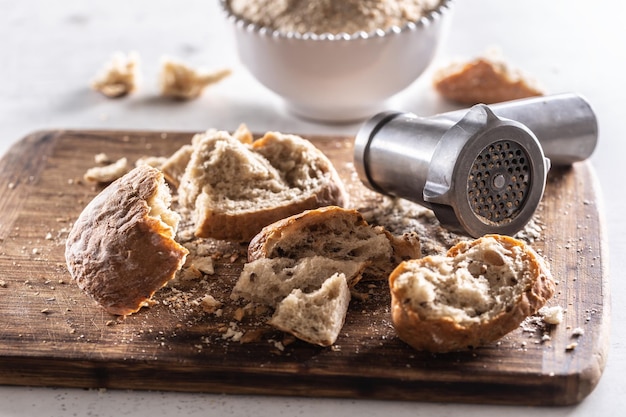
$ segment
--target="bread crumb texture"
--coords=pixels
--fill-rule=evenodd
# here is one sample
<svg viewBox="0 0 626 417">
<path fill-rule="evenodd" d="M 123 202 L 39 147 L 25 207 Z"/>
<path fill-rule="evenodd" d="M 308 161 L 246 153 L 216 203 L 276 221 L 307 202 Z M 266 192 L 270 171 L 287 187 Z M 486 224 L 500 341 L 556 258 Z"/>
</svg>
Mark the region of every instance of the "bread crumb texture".
<svg viewBox="0 0 626 417">
<path fill-rule="evenodd" d="M 496 340 L 519 326 L 525 318 L 537 312 L 554 293 L 555 284 L 544 262 L 530 247 L 515 239 L 497 235 L 488 235 L 475 241 L 459 243 L 449 250 L 446 256 L 428 256 L 421 259 L 404 262 L 390 274 L 390 285 L 392 297 L 392 313 L 394 324 L 400 338 L 418 350 L 441 352 L 471 348 Z"/>
<path fill-rule="evenodd" d="M 364 278 L 378 280 L 385 279 L 394 267 L 404 259 L 420 257 L 419 239 L 411 235 L 398 239 L 382 228 L 370 226 L 357 211 L 332 206 L 303 212 L 278 221 L 265 227 L 251 242 L 248 249 L 248 260 L 231 294 L 232 299 L 241 299 L 266 305 L 276 310 L 269 324 L 307 342 L 324 346 L 332 345 L 336 340 L 346 318 L 350 297 L 350 288 L 354 287 Z"/>
<path fill-rule="evenodd" d="M 310 33 L 320 34 L 325 33 L 337 34 L 341 33 L 372 32 L 378 29 L 386 30 L 394 26 L 400 27 L 410 22 L 416 22 L 421 18 L 440 4 L 440 0 L 345 0 L 339 1 L 317 0 L 229 0 L 228 5 L 235 15 L 259 25 L 283 32 Z"/>
<path fill-rule="evenodd" d="M 246 133 L 239 132 L 239 138 L 226 132 L 212 130 L 194 137 L 192 147 L 185 150 L 181 160 L 189 158 L 178 188 L 180 205 L 191 211 L 196 225 L 195 234 L 200 237 L 248 241 L 266 225 L 283 218 L 306 210 L 329 205 L 347 205 L 347 196 L 343 183 L 329 159 L 310 142 L 298 136 L 269 132 L 259 139 L 251 143 L 245 143 Z"/>
</svg>

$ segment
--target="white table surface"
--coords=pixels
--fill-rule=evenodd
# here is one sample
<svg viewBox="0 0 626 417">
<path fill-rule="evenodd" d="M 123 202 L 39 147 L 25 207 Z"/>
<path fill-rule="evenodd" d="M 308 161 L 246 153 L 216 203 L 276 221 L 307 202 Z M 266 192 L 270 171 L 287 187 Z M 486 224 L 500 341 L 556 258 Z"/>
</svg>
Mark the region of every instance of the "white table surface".
<svg viewBox="0 0 626 417">
<path fill-rule="evenodd" d="M 354 134 L 360 124 L 324 125 L 301 120 L 286 113 L 278 98 L 258 84 L 239 64 L 230 30 L 214 0 L 167 1 L 163 0 L 57 0 L 0 0 L 0 154 L 28 133 L 38 129 L 61 128 L 143 129 L 200 131 L 210 127 L 232 130 L 244 121 L 253 131 L 279 130 L 286 132 Z M 540 408 L 328 399 L 88 390 L 15 387 L 0 387 L 0 416 L 92 416 L 151 415 L 204 416 L 210 415 L 301 416 L 349 415 L 450 416 L 550 415 L 555 416 L 623 415 L 626 404 L 626 331 L 626 279 L 621 275 L 626 266 L 626 195 L 621 170 L 626 158 L 624 95 L 626 91 L 626 27 L 623 1 L 613 0 L 594 2 L 565 0 L 457 0 L 451 30 L 430 70 L 423 77 L 389 102 L 391 108 L 429 115 L 452 108 L 437 98 L 430 85 L 430 71 L 454 58 L 471 58 L 496 45 L 511 62 L 537 78 L 549 93 L 576 91 L 586 96 L 596 110 L 600 125 L 600 143 L 591 159 L 603 191 L 609 245 L 612 310 L 610 350 L 606 369 L 596 389 L 579 405 L 570 407 Z M 208 90 L 199 100 L 181 103 L 159 100 L 156 84 L 159 60 L 164 53 L 199 66 L 234 69 L 234 75 Z M 91 91 L 87 85 L 112 52 L 116 51 L 137 51 L 141 56 L 144 82 L 139 92 L 122 100 L 109 100 Z"/>
</svg>

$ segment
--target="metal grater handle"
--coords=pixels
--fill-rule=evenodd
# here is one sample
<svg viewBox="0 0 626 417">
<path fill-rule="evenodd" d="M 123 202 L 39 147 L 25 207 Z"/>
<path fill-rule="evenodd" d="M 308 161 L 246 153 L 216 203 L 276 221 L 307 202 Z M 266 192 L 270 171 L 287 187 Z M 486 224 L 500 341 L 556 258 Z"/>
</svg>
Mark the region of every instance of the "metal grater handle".
<svg viewBox="0 0 626 417">
<path fill-rule="evenodd" d="M 517 121 L 528 127 L 535 135 L 539 141 L 546 157 L 550 159 L 552 165 L 570 165 L 575 162 L 584 160 L 591 156 L 597 144 L 598 132 L 598 125 L 596 117 L 589 103 L 582 96 L 572 93 L 565 93 L 555 95 L 516 100 L 487 106 L 498 116 Z M 464 109 L 434 116 L 433 118 L 450 121 L 455 123 L 463 118 L 468 110 Z"/>
</svg>

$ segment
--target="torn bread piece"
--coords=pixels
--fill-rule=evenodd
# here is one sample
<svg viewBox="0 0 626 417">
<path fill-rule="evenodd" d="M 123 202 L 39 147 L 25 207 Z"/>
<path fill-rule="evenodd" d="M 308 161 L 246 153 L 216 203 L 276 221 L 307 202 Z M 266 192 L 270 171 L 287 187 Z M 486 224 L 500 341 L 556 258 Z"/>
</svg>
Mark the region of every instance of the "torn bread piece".
<svg viewBox="0 0 626 417">
<path fill-rule="evenodd" d="M 203 133 L 194 135 L 190 144 L 184 145 L 168 158 L 163 161 L 160 167 L 169 183 L 177 189 L 188 165 L 195 146 L 199 143 L 201 139 L 207 135 L 211 135 L 217 132 L 215 129 L 210 129 Z M 234 138 L 245 144 L 251 144 L 253 141 L 253 135 L 244 123 L 241 123 L 232 135 Z"/>
<path fill-rule="evenodd" d="M 300 213 L 266 226 L 251 242 L 248 249 L 248 259 L 230 297 L 234 299 L 242 298 L 274 308 L 275 312 L 270 324 L 305 341 L 325 346 L 334 343 L 344 321 L 349 299 L 340 294 L 351 289 L 364 277 L 371 279 L 385 279 L 394 267 L 403 260 L 421 256 L 418 237 L 410 234 L 398 238 L 393 236 L 381 228 L 368 225 L 358 211 L 334 206 L 329 206 Z M 326 303 L 323 293 L 329 298 Z"/>
<path fill-rule="evenodd" d="M 74 224 L 67 238 L 65 256 L 69 272 L 80 288 L 94 299 L 110 314 L 127 315 L 137 311 L 150 299 L 154 293 L 172 279 L 185 262 L 188 250 L 174 240 L 180 218 L 178 214 L 170 209 L 171 195 L 160 170 L 142 164 L 108 186 L 86 206 Z"/>
<path fill-rule="evenodd" d="M 315 291 L 307 293 L 299 289 L 295 289 L 279 303 L 276 310 L 269 323 L 276 328 L 292 334 L 298 338 L 309 343 L 326 347 L 335 343 L 343 326 L 350 301 L 350 291 L 344 273 L 335 273 L 323 282 L 320 288 Z"/>
<path fill-rule="evenodd" d="M 454 63 L 436 72 L 434 76 L 434 88 L 446 99 L 463 104 L 472 105 L 480 103 L 489 104 L 543 95 L 543 91 L 534 80 L 520 70 L 513 67 L 504 60 L 499 52 L 494 50 L 469 62 Z"/>
<path fill-rule="evenodd" d="M 474 348 L 496 340 L 518 327 L 525 318 L 536 313 L 555 292 L 555 283 L 543 259 L 530 247 L 523 242 L 507 236 L 487 235 L 474 241 L 464 241 L 451 248 L 445 256 L 430 256 L 401 263 L 389 276 L 393 324 L 399 337 L 415 349 L 433 352 L 447 352 Z"/>
<path fill-rule="evenodd" d="M 200 96 L 203 92 L 205 88 L 220 81 L 231 74 L 231 70 L 227 69 L 212 71 L 208 71 L 200 69 L 196 69 L 185 63 L 168 57 L 163 57 L 161 61 L 161 65 L 159 81 L 160 84 L 161 96 L 184 100 L 194 99 Z"/>
<path fill-rule="evenodd" d="M 86 171 L 83 177 L 85 181 L 100 183 L 109 183 L 125 175 L 129 170 L 128 162 L 127 158 L 123 157 L 110 164 L 103 166 L 92 167 Z"/>
<path fill-rule="evenodd" d="M 267 226 L 249 242 L 248 261 L 264 258 L 279 258 L 300 259 L 309 257 L 322 256 L 330 260 L 358 262 L 367 264 L 362 273 L 369 279 L 379 280 L 386 279 L 391 271 L 403 260 L 418 258 L 421 256 L 420 245 L 417 235 L 409 233 L 399 237 L 393 235 L 380 226 L 370 226 L 357 210 L 343 208 L 335 206 L 328 206 L 317 209 L 308 210 L 281 220 Z"/>
<path fill-rule="evenodd" d="M 104 68 L 100 71 L 91 83 L 92 88 L 110 98 L 116 98 L 125 96 L 135 91 L 138 87 L 140 80 L 139 68 L 140 64 L 139 54 L 132 52 L 126 55 L 120 52 L 116 52 L 112 57 L 110 61 L 106 63 Z"/>
<path fill-rule="evenodd" d="M 294 290 L 298 289 L 306 293 L 319 289 L 325 280 L 336 272 L 343 273 L 349 286 L 353 287 L 359 280 L 368 262 L 362 261 L 334 260 L 323 256 L 304 257 L 298 260 L 287 258 L 262 258 L 245 264 L 242 272 L 231 294 L 231 298 L 235 300 L 241 298 L 257 303 L 275 307 L 288 295 Z"/>
<path fill-rule="evenodd" d="M 248 241 L 265 226 L 275 221 L 308 209 L 331 205 L 345 205 L 348 198 L 343 183 L 329 159 L 310 142 L 298 136 L 270 132 L 250 144 L 243 143 L 225 131 L 211 131 L 199 137 L 197 144 L 193 145 L 193 150 L 178 188 L 180 204 L 192 212 L 196 236 L 243 241 Z"/>
</svg>

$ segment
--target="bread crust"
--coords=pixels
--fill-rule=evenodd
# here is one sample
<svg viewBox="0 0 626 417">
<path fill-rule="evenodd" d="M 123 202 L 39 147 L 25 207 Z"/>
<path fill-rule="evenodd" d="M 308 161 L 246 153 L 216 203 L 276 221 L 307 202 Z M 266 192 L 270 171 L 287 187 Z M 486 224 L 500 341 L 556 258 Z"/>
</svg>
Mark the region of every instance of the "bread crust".
<svg viewBox="0 0 626 417">
<path fill-rule="evenodd" d="M 234 214 L 220 211 L 208 210 L 200 210 L 196 212 L 197 226 L 194 234 L 199 237 L 211 237 L 216 239 L 233 240 L 244 242 L 248 242 L 267 225 L 279 220 L 304 211 L 314 209 L 319 207 L 345 203 L 343 187 L 334 181 L 330 182 L 316 194 L 300 201 L 292 201 L 283 205 Z"/>
<path fill-rule="evenodd" d="M 393 235 L 380 226 L 370 226 L 357 210 L 344 208 L 336 206 L 327 206 L 316 209 L 308 210 L 279 220 L 263 228 L 251 241 L 248 247 L 248 262 L 263 258 L 288 257 L 297 258 L 314 255 L 325 256 L 331 259 L 347 260 L 340 254 L 327 253 L 325 238 L 317 239 L 308 235 L 308 231 L 318 228 L 324 228 L 335 221 L 340 220 L 356 233 L 360 230 L 367 231 L 367 235 L 362 239 L 370 239 L 374 236 L 378 236 L 381 246 L 376 256 L 361 260 L 367 264 L 360 277 L 356 280 L 349 280 L 352 287 L 359 279 L 374 280 L 387 279 L 389 273 L 403 260 L 421 257 L 421 249 L 418 237 L 414 234 L 408 234 L 398 237 Z M 313 253 L 306 255 L 297 250 L 295 254 L 284 254 L 282 246 L 288 239 L 293 239 L 297 243 L 300 239 L 308 240 L 305 244 L 309 246 L 306 250 Z"/>
<path fill-rule="evenodd" d="M 388 276 L 391 294 L 391 310 L 393 323 L 399 338 L 416 349 L 434 352 L 446 352 L 462 350 L 477 347 L 496 340 L 518 327 L 525 318 L 537 312 L 555 292 L 555 283 L 542 258 L 531 248 L 522 242 L 511 237 L 498 235 L 487 235 L 477 240 L 459 243 L 450 249 L 446 255 L 448 257 L 455 257 L 482 243 L 486 238 L 493 238 L 507 249 L 518 247 L 522 249 L 524 264 L 532 278 L 516 299 L 511 300 L 505 308 L 493 317 L 487 319 L 462 323 L 451 317 L 439 317 L 433 318 L 421 317 L 399 293 L 395 283 L 399 276 L 407 270 L 408 263 L 416 263 L 424 266 L 437 261 L 431 256 L 420 259 L 403 262 Z"/>
<path fill-rule="evenodd" d="M 173 240 L 175 231 L 160 219 L 152 215 L 149 203 L 165 186 L 162 173 L 157 169 L 144 165 L 133 170 L 107 187 L 87 205 L 73 226 L 68 236 L 65 253 L 68 270 L 80 288 L 94 299 L 110 314 L 127 315 L 137 311 L 160 288 L 175 275 L 184 263 L 188 250 Z"/>
<path fill-rule="evenodd" d="M 197 166 L 213 156 L 203 153 L 202 144 L 196 144 L 197 157 L 192 157 L 187 170 L 190 174 L 181 183 L 178 193 L 185 196 L 181 200 L 183 205 L 193 210 L 196 236 L 247 242 L 265 226 L 283 218 L 308 210 L 330 205 L 344 206 L 348 204 L 349 198 L 342 181 L 329 159 L 309 141 L 294 135 L 287 135 L 269 131 L 261 138 L 248 145 L 243 136 L 241 141 L 246 147 L 239 146 L 237 140 L 229 137 L 226 132 L 216 132 L 223 146 L 231 146 L 241 153 L 236 161 L 226 161 L 231 164 L 247 164 L 260 163 L 252 159 L 259 158 L 264 159 L 270 170 L 277 174 L 275 180 L 294 192 L 285 197 L 269 204 L 265 201 L 259 201 L 258 205 L 235 209 L 221 205 L 223 201 L 230 200 L 231 196 L 225 190 L 223 194 L 193 180 L 191 172 L 203 169 Z M 304 155 L 302 165 L 295 165 L 302 170 L 310 169 L 316 171 L 315 187 L 300 189 L 288 181 L 289 169 L 290 157 L 282 154 L 272 155 L 271 150 L 294 149 L 296 154 Z M 252 196 L 255 190 L 253 181 L 247 185 Z M 211 177 L 213 173 L 206 171 L 204 177 Z M 259 197 L 251 197 L 248 201 L 254 202 Z M 234 178 L 233 187 L 236 188 L 238 179 Z"/>
</svg>

